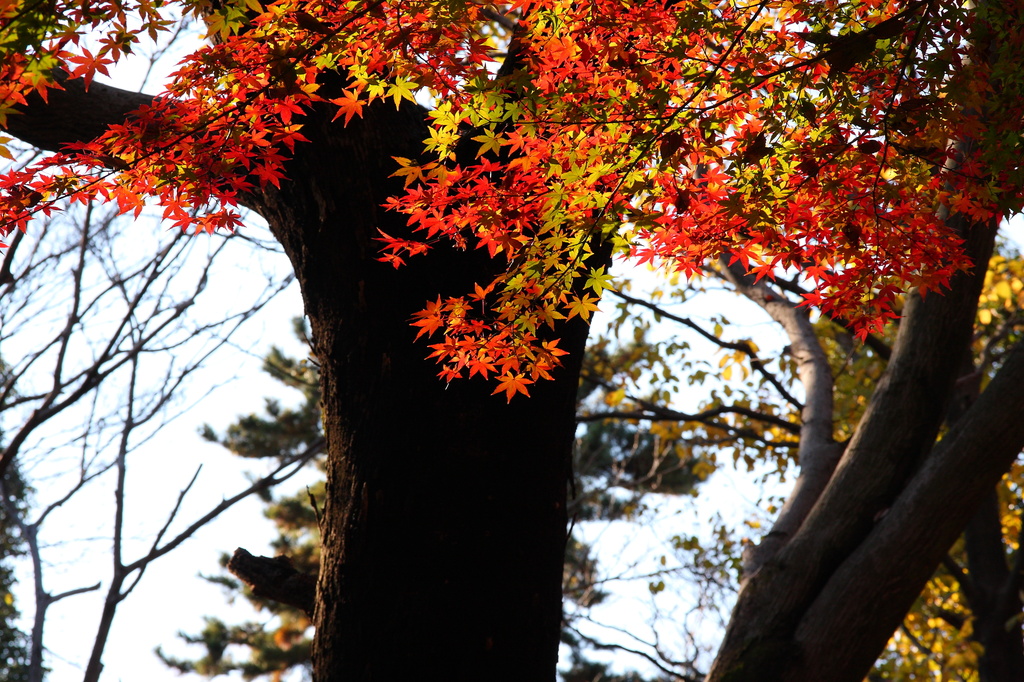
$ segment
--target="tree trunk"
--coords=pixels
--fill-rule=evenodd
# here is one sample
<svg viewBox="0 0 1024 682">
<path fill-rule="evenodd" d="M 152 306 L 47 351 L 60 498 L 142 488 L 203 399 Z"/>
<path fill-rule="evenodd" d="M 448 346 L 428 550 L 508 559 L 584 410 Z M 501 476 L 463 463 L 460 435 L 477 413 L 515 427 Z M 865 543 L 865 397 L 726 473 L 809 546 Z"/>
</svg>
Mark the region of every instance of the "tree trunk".
<svg viewBox="0 0 1024 682">
<path fill-rule="evenodd" d="M 992 489 L 985 497 L 981 505 L 968 524 L 964 535 L 968 564 L 968 573 L 962 577 L 964 591 L 974 620 L 972 639 L 982 645 L 983 650 L 979 660 L 979 674 L 981 682 L 1018 682 L 1024 679 L 1024 647 L 1022 643 L 1020 620 L 1022 605 L 1020 593 L 1022 563 L 1020 548 L 1013 555 L 1013 569 L 1008 563 L 1003 537 L 997 493 Z"/>
<path fill-rule="evenodd" d="M 288 171 L 291 181 L 255 201 L 295 266 L 313 333 L 313 346 L 322 377 L 324 428 L 328 446 L 327 497 L 322 530 L 322 562 L 315 617 L 314 680 L 409 680 L 431 669 L 451 680 L 552 680 L 555 674 L 561 617 L 561 579 L 566 531 L 565 498 L 574 422 L 574 399 L 587 326 L 576 322 L 563 331 L 563 345 L 573 353 L 554 381 L 534 384 L 529 399 L 490 395 L 494 385 L 475 379 L 443 384 L 423 342 L 415 343 L 410 318 L 428 299 L 471 292 L 473 282 L 487 283 L 500 263 L 478 253 L 440 246 L 398 270 L 376 260 L 378 227 L 395 236 L 408 233 L 404 216 L 386 213 L 378 207 L 401 187 L 391 180 L 392 156 L 417 157 L 427 133 L 419 110 L 380 105 L 339 134 L 339 126 L 312 115 L 303 131 L 313 142 L 298 148 Z"/>
<path fill-rule="evenodd" d="M 973 310 L 992 232 L 979 226 L 971 230 L 969 248 L 976 249 L 977 275 L 956 277 L 951 291 L 908 306 L 888 372 L 826 492 L 793 540 L 751 577 L 740 594 L 725 639 L 709 677 L 712 682 L 750 680 L 857 682 L 864 678 L 881 649 L 960 532 L 1024 445 L 1024 426 L 1018 412 L 1024 401 L 1024 347 L 1016 346 L 980 397 L 934 446 L 930 445 L 952 387 L 950 381 L 969 340 L 966 334 Z M 944 347 L 949 355 L 945 362 L 935 360 Z"/>
<path fill-rule="evenodd" d="M 503 263 L 477 251 L 462 251 L 442 244 L 398 270 L 378 261 L 378 228 L 396 236 L 409 233 L 404 216 L 384 212 L 380 205 L 402 188 L 390 175 L 396 168 L 391 156 L 419 157 L 428 134 L 421 108 L 379 103 L 346 127 L 311 113 L 302 132 L 312 143 L 298 145 L 284 182 L 245 200 L 266 218 L 294 266 L 301 287 L 322 379 L 324 428 L 328 445 L 328 498 L 322 519 L 322 563 L 315 614 L 314 679 L 321 682 L 411 679 L 430 669 L 450 680 L 554 680 L 560 632 L 562 564 L 567 531 L 565 501 L 575 423 L 574 402 L 587 328 L 578 318 L 560 328 L 561 347 L 571 352 L 553 380 L 531 385 L 531 398 L 491 395 L 493 383 L 475 379 L 443 384 L 408 321 L 428 300 L 471 292 L 473 282 L 489 283 Z M 65 141 L 91 138 L 149 98 L 96 84 L 87 92 L 77 83 L 66 83 L 66 91 L 52 91 L 48 105 L 35 97 L 23 115 L 9 118 L 8 131 L 40 147 L 57 151 Z"/>
</svg>

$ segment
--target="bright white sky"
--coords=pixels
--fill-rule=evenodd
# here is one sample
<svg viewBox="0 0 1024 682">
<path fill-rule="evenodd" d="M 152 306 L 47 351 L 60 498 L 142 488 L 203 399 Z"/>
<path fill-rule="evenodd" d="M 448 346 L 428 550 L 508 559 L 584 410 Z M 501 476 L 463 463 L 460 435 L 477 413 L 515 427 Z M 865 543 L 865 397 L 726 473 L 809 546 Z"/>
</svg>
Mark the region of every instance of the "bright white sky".
<svg viewBox="0 0 1024 682">
<path fill-rule="evenodd" d="M 126 564 L 143 553 L 182 489 L 201 464 L 203 469 L 171 530 L 180 529 L 230 495 L 249 486 L 244 471 L 265 472 L 262 464 L 246 462 L 201 439 L 197 430 L 206 421 L 221 431 L 240 414 L 262 411 L 264 395 L 291 399 L 279 384 L 261 372 L 259 356 L 275 344 L 300 357 L 303 349 L 292 336 L 290 319 L 302 310 L 295 285 L 281 294 L 237 337 L 238 348 L 227 348 L 186 386 L 180 405 L 196 404 L 128 458 Z M 240 621 L 255 614 L 243 602 L 229 608 L 222 591 L 201 579 L 198 574 L 219 575 L 218 556 L 242 545 L 255 553 L 270 554 L 271 525 L 262 515 L 259 500 L 252 498 L 237 505 L 178 549 L 152 565 L 137 588 L 119 607 L 106 655 L 104 680 L 179 679 L 152 654 L 158 644 L 175 654 L 187 654 L 175 634 L 180 630 L 194 632 L 202 629 L 202 616 L 216 614 Z M 101 582 L 101 591 L 71 597 L 50 607 L 44 636 L 51 682 L 79 681 L 91 647 L 110 572 L 110 522 L 113 512 L 113 477 L 107 476 L 84 489 L 50 517 L 43 528 L 46 589 L 52 594 Z M 218 302 L 237 303 L 264 285 L 259 270 L 246 271 L 254 262 L 239 258 L 239 263 L 226 263 L 206 298 L 207 314 L 216 315 L 221 307 Z M 36 500 L 44 504 L 64 492 L 71 478 L 57 474 L 61 463 L 73 463 L 78 451 L 72 446 L 64 459 L 58 451 L 48 461 L 32 462 L 28 473 L 37 488 Z M 151 224 L 127 225 L 139 231 L 140 249 L 160 238 Z M 80 409 L 46 428 L 52 432 L 86 417 Z M 19 604 L 26 617 L 31 616 L 30 591 L 18 590 Z M 25 563 L 19 577 L 25 587 L 32 585 Z M 278 255 L 277 268 L 288 268 L 287 262 Z M 195 239 L 221 239 L 201 235 Z"/>
</svg>

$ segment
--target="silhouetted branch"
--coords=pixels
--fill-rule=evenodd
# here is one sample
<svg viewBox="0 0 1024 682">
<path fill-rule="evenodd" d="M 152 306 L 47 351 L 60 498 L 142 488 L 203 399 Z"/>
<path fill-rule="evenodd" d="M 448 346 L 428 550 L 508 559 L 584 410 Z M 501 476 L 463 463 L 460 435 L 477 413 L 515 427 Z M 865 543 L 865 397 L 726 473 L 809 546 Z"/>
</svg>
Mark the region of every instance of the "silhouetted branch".
<svg viewBox="0 0 1024 682">
<path fill-rule="evenodd" d="M 312 616 L 315 603 L 316 589 L 316 577 L 297 571 L 288 558 L 283 556 L 273 557 L 254 556 L 243 548 L 237 548 L 228 563 L 227 568 L 230 572 L 249 586 L 255 595 L 297 608 Z"/>
<path fill-rule="evenodd" d="M 642 306 L 660 316 L 683 325 L 695 331 L 707 340 L 724 349 L 739 351 L 747 355 L 750 359 L 752 369 L 762 375 L 779 393 L 785 400 L 798 409 L 802 409 L 802 403 L 793 396 L 775 375 L 767 370 L 765 362 L 750 343 L 745 341 L 731 342 L 724 341 L 687 318 L 675 315 L 667 311 L 653 303 L 627 295 L 618 291 L 609 290 L 611 294 L 629 303 Z"/>
</svg>

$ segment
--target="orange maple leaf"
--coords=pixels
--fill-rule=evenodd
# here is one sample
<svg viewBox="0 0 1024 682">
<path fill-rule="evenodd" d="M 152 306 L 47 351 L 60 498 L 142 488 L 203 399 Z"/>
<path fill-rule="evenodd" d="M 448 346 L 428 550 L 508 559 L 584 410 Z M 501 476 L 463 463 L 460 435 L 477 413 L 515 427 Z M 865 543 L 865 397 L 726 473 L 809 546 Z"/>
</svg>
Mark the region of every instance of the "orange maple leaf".
<svg viewBox="0 0 1024 682">
<path fill-rule="evenodd" d="M 531 379 L 527 379 L 523 374 L 512 374 L 510 371 L 499 378 L 499 385 L 492 393 L 492 395 L 505 391 L 507 397 L 507 401 L 510 402 L 512 397 L 518 392 L 529 397 L 529 393 L 525 386 L 528 384 L 534 383 Z"/>
<path fill-rule="evenodd" d="M 335 98 L 328 101 L 338 106 L 338 110 L 335 114 L 333 120 L 335 120 L 344 114 L 344 123 L 346 126 L 354 115 L 362 116 L 363 103 L 355 92 L 347 89 L 343 91 L 343 97 Z"/>
</svg>

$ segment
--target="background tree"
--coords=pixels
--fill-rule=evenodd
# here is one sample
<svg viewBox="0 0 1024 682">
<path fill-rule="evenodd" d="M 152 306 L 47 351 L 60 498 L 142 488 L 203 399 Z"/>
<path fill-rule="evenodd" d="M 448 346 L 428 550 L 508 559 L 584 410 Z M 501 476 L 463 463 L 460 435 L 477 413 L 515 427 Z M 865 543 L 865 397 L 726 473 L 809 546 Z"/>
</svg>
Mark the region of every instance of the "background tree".
<svg viewBox="0 0 1024 682">
<path fill-rule="evenodd" d="M 715 314 L 702 330 L 698 319 L 680 312 L 705 294 L 705 285 L 692 283 L 684 290 L 659 287 L 651 297 L 620 295 L 624 306 L 647 308 L 665 323 L 719 347 L 717 360 L 693 354 L 683 335 L 663 332 L 664 341 L 633 351 L 645 371 L 607 373 L 603 397 L 592 418 L 634 416 L 673 426 L 685 462 L 710 441 L 704 462 L 715 468 L 729 465 L 721 457 L 728 453 L 741 470 L 749 468 L 761 480 L 776 481 L 768 490 L 779 490 L 778 477 L 791 471 L 796 436 L 801 434 L 796 396 L 802 395 L 793 344 L 776 341 L 760 330 L 756 341 L 735 336 L 731 325 Z M 1021 674 L 1021 606 L 1011 594 L 1019 588 L 1018 554 L 1019 510 L 1016 463 L 971 522 L 906 616 L 871 675 L 871 679 L 933 679 L 936 675 L 1011 681 Z M 805 347 L 827 363 L 818 376 L 829 377 L 835 437 L 841 441 L 853 434 L 889 362 L 895 328 L 887 327 L 886 336 L 868 337 L 865 344 L 858 343 L 843 326 L 823 318 L 810 325 Z M 970 351 L 946 422 L 956 420 L 1015 346 L 1020 303 L 1019 247 L 1004 245 L 992 260 L 986 276 Z M 740 580 L 738 546 L 724 553 L 723 562 L 710 561 L 706 539 L 684 535 L 676 538 L 677 549 L 711 568 L 717 566 L 728 583 Z M 672 406 L 674 391 L 695 383 L 706 384 L 706 396 L 696 410 L 687 415 Z M 762 499 L 763 513 L 752 520 L 764 522 L 778 511 L 774 492 Z M 728 314 L 745 320 L 740 335 L 759 328 L 751 312 Z M 729 274 L 709 269 L 708 286 L 723 277 L 728 288 L 734 288 Z M 744 298 L 757 291 L 739 285 L 733 290 Z M 716 309 L 732 311 L 736 306 L 725 300 Z M 721 594 L 711 608 L 722 608 Z"/>
<path fill-rule="evenodd" d="M 3 507 L 0 506 L 0 576 L 0 677 L 11 682 L 24 682 L 28 679 L 29 657 L 29 637 L 17 627 L 16 622 L 20 614 L 13 591 L 15 582 L 12 559 L 24 555 L 25 550 L 23 541 L 18 535 L 17 526 L 11 522 Z M 20 477 L 17 466 L 12 466 L 6 473 L 2 488 L 11 492 L 10 503 L 21 508 L 27 503 L 24 483 Z"/>
<path fill-rule="evenodd" d="M 118 605 L 130 594 L 148 568 L 238 501 L 286 479 L 303 461 L 299 454 L 237 491 L 223 491 L 195 518 L 186 519 L 181 505 L 199 474 L 169 503 L 165 517 L 144 531 L 129 492 L 128 463 L 188 406 L 184 394 L 191 381 L 290 280 L 288 274 L 238 298 L 214 314 L 196 309 L 216 273 L 230 271 L 228 253 L 252 253 L 243 240 L 224 240 L 203 246 L 182 235 L 170 235 L 155 251 L 135 249 L 121 222 L 89 206 L 72 220 L 56 220 L 40 235 L 18 235 L 5 254 L 2 270 L 10 274 L 0 296 L 0 341 L 6 360 L 0 392 L 0 422 L 6 436 L 0 455 L 14 463 L 0 483 L 5 580 L 10 580 L 9 561 L 17 551 L 25 557 L 30 578 L 18 593 L 31 608 L 30 633 L 17 633 L 12 620 L 5 620 L 5 646 L 10 647 L 11 679 L 42 680 L 46 672 L 46 625 L 51 606 L 63 600 L 107 587 L 85 679 L 99 679 L 102 655 Z M 102 543 L 103 571 L 92 584 L 88 566 L 75 573 L 67 589 L 54 589 L 54 584 L 68 583 L 64 576 L 53 577 L 60 553 L 78 539 L 85 555 Z M 83 541 L 59 514 L 81 503 L 96 522 L 95 539 Z M 110 490 L 109 507 L 88 496 L 102 485 Z M 14 602 L 8 597 L 3 606 L 13 612 Z M 144 548 L 135 542 L 138 537 L 148 538 Z"/>
</svg>

